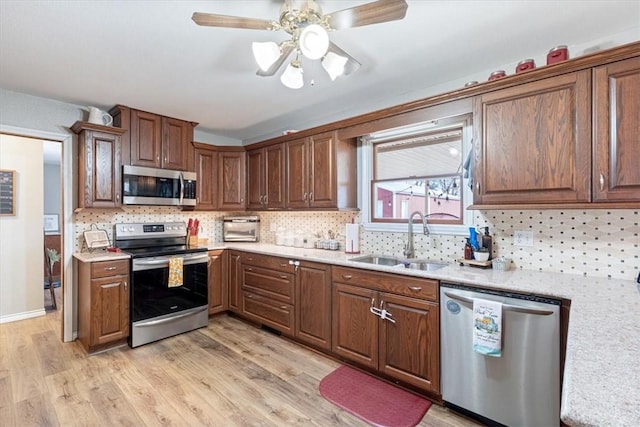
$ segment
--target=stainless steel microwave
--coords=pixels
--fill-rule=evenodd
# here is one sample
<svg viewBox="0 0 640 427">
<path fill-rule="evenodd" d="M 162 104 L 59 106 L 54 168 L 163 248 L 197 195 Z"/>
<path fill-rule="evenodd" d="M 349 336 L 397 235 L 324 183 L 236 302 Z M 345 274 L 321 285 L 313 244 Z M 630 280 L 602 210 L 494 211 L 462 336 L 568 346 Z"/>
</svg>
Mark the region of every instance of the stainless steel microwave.
<svg viewBox="0 0 640 427">
<path fill-rule="evenodd" d="M 123 189 L 123 204 L 128 205 L 158 205 L 181 206 L 196 206 L 196 173 L 190 172 L 143 167 L 124 165 L 122 181 Z"/>
</svg>

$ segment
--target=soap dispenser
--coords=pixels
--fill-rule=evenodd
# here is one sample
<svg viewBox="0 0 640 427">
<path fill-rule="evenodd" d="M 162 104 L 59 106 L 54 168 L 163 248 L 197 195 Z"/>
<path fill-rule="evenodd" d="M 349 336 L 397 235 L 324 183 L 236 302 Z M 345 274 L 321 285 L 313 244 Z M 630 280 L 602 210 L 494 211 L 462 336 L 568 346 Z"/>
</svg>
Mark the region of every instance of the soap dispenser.
<svg viewBox="0 0 640 427">
<path fill-rule="evenodd" d="M 487 249 L 489 253 L 489 259 L 492 259 L 492 237 L 489 233 L 489 227 L 483 227 L 484 229 L 484 234 L 481 239 L 482 243 L 482 247 Z"/>
</svg>

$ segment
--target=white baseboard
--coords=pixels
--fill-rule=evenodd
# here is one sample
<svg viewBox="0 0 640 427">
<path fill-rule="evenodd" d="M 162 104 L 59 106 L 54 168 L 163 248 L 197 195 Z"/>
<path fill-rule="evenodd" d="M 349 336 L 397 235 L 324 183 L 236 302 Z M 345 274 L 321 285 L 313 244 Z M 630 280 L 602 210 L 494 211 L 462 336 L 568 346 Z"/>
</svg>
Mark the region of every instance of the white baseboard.
<svg viewBox="0 0 640 427">
<path fill-rule="evenodd" d="M 46 314 L 44 308 L 41 309 L 8 315 L 0 316 L 0 324 L 23 320 L 36 317 L 43 316 Z"/>
</svg>

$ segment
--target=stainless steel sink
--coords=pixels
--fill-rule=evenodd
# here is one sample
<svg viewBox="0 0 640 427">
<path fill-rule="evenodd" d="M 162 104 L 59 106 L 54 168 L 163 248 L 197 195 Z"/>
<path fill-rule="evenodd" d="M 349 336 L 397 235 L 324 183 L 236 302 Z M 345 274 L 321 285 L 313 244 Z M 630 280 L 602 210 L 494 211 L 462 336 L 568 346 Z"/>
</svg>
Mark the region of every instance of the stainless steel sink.
<svg viewBox="0 0 640 427">
<path fill-rule="evenodd" d="M 404 264 L 405 268 L 415 269 L 420 270 L 429 271 L 433 271 L 438 270 L 447 266 L 446 262 L 434 260 L 405 260 Z"/>
<path fill-rule="evenodd" d="M 366 263 L 380 265 L 390 266 L 394 266 L 402 263 L 402 259 L 397 257 L 380 255 L 367 255 L 359 257 L 353 258 L 352 257 L 351 261 L 361 262 Z"/>
<path fill-rule="evenodd" d="M 400 268 L 407 268 L 428 271 L 432 271 L 440 269 L 446 266 L 447 262 L 425 259 L 407 259 L 398 257 L 382 255 L 366 255 L 358 257 L 351 258 L 351 261 L 388 266 L 396 266 Z"/>
</svg>

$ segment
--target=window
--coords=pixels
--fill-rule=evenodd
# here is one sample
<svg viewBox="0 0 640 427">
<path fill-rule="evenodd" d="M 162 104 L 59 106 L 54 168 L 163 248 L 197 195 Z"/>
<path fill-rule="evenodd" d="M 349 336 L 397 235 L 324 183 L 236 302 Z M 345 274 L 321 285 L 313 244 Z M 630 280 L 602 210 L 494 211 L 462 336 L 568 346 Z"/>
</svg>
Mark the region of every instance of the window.
<svg viewBox="0 0 640 427">
<path fill-rule="evenodd" d="M 406 228 L 407 219 L 413 212 L 418 211 L 426 215 L 431 233 L 466 234 L 465 223 L 471 223 L 471 218 L 466 209 L 472 196 L 466 185 L 463 166 L 470 148 L 470 116 L 457 117 L 402 127 L 375 133 L 362 138 L 361 162 L 365 163 L 361 184 L 364 195 L 362 202 L 363 222 L 367 228 L 392 231 Z"/>
</svg>

